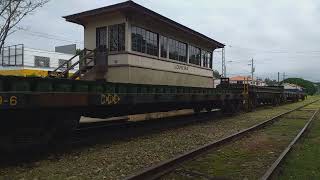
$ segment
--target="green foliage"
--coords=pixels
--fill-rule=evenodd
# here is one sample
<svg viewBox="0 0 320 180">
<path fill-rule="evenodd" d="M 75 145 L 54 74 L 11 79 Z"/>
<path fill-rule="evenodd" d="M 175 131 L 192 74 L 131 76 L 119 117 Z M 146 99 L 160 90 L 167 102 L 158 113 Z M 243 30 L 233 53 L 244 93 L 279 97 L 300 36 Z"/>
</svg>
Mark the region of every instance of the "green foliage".
<svg viewBox="0 0 320 180">
<path fill-rule="evenodd" d="M 272 179 L 319 179 L 320 175 L 320 158 L 319 154 L 320 150 L 320 118 L 319 116 L 314 119 L 312 124 L 305 136 L 302 137 L 295 146 L 283 163 L 278 172 L 276 172 Z M 315 104 L 315 108 L 320 108 L 319 103 Z"/>
<path fill-rule="evenodd" d="M 82 50 L 80 49 L 76 49 L 76 54 L 79 55 L 80 55 L 80 54 Z"/>
<path fill-rule="evenodd" d="M 289 83 L 298 85 L 304 88 L 305 88 L 305 92 L 310 95 L 314 95 L 317 91 L 317 88 L 313 82 L 306 80 L 305 80 L 301 78 L 289 78 L 282 81 L 285 83 Z"/>
<path fill-rule="evenodd" d="M 315 94 L 320 94 L 320 83 L 318 82 L 319 83 L 315 83 L 317 87 L 316 86 L 317 89 L 317 93 Z"/>
<path fill-rule="evenodd" d="M 213 74 L 214 78 L 218 79 L 222 77 L 221 76 L 217 70 L 213 70 Z"/>
</svg>

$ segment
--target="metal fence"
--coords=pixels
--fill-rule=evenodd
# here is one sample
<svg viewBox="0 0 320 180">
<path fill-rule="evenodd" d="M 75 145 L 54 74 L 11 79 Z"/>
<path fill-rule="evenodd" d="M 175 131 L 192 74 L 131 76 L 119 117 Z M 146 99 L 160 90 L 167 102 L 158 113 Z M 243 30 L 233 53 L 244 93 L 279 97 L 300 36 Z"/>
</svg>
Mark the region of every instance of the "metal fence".
<svg viewBox="0 0 320 180">
<path fill-rule="evenodd" d="M 24 46 L 23 44 L 19 44 L 19 45 L 8 46 L 3 48 L 0 52 L 0 65 L 5 66 L 23 66 L 24 64 Z"/>
</svg>

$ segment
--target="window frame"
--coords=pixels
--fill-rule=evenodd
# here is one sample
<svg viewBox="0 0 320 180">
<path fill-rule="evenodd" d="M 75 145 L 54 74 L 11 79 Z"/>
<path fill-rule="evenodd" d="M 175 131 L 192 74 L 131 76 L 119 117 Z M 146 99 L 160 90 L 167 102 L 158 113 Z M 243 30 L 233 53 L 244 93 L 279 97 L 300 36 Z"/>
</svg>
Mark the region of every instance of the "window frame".
<svg viewBox="0 0 320 180">
<path fill-rule="evenodd" d="M 141 27 L 140 26 L 132 25 L 131 28 L 131 50 L 136 52 L 145 54 L 157 57 L 159 57 L 159 33 L 157 33 Z"/>
<path fill-rule="evenodd" d="M 50 68 L 50 57 L 40 56 L 34 56 L 34 67 L 41 68 Z M 41 61 L 44 60 L 49 62 L 44 62 L 44 66 L 39 65 L 40 63 L 38 62 L 37 64 L 37 61 Z M 40 59 L 37 59 L 38 58 Z"/>
<path fill-rule="evenodd" d="M 195 46 L 189 44 L 189 64 L 191 64 L 196 65 L 201 67 L 201 51 L 202 49 Z M 195 56 L 194 58 L 191 56 Z"/>
<path fill-rule="evenodd" d="M 161 35 L 159 35 L 160 51 L 160 57 L 163 58 L 167 59 L 168 57 L 168 52 L 169 48 L 168 43 L 169 38 L 165 36 Z"/>
<path fill-rule="evenodd" d="M 187 50 L 188 44 L 177 40 L 172 38 L 168 38 L 168 45 L 169 57 L 167 57 L 171 60 L 179 61 L 180 62 L 187 63 L 187 56 L 188 52 Z"/>
<path fill-rule="evenodd" d="M 108 42 L 109 52 L 118 52 L 125 51 L 126 35 L 126 28 L 125 23 L 120 23 L 122 24 L 116 24 L 108 26 Z M 112 40 L 115 39 L 115 41 Z M 121 36 L 122 35 L 124 36 Z"/>
<path fill-rule="evenodd" d="M 100 46 L 105 46 L 102 48 L 108 49 L 109 45 L 109 40 L 108 33 L 109 35 L 108 30 L 108 26 L 103 26 L 105 27 L 97 27 L 96 30 L 96 48 L 100 48 Z M 101 44 L 100 41 L 101 43 L 101 32 L 103 31 L 101 31 L 102 29 L 105 33 L 105 44 Z"/>
<path fill-rule="evenodd" d="M 202 67 L 208 68 L 212 69 L 212 52 L 208 51 L 202 49 L 201 56 L 202 63 Z"/>
<path fill-rule="evenodd" d="M 132 24 L 131 27 L 131 51 L 141 53 L 152 56 L 156 56 L 160 59 L 165 59 L 170 61 L 174 61 L 186 64 L 191 65 L 202 67 L 208 69 L 212 69 L 213 63 L 213 53 L 204 49 L 186 42 L 178 40 L 169 36 L 149 30 L 138 25 Z M 157 40 L 157 46 L 156 44 L 157 50 L 156 55 L 152 55 L 152 54 L 148 52 L 148 41 L 150 36 L 150 32 L 156 34 Z M 143 37 L 141 38 L 137 38 L 136 35 L 139 34 Z M 146 43 L 140 42 L 146 39 Z M 194 58 L 190 57 L 194 54 Z M 205 55 L 202 54 L 205 53 Z"/>
</svg>

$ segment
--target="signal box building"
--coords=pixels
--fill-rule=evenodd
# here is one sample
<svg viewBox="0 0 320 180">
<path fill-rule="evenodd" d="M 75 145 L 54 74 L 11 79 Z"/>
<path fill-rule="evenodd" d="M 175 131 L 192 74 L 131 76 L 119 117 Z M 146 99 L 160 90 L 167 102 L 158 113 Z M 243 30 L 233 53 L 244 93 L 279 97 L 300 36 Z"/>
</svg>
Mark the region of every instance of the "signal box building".
<svg viewBox="0 0 320 180">
<path fill-rule="evenodd" d="M 84 26 L 84 38 L 85 48 L 93 50 L 98 47 L 106 48 L 109 50 L 108 61 L 108 69 L 104 79 L 110 82 L 116 82 L 140 84 L 174 85 L 181 86 L 204 87 L 213 87 L 213 73 L 212 54 L 215 49 L 223 48 L 224 44 L 216 41 L 200 33 L 167 18 L 132 1 L 117 4 L 72 15 L 64 17 L 67 21 Z"/>
</svg>

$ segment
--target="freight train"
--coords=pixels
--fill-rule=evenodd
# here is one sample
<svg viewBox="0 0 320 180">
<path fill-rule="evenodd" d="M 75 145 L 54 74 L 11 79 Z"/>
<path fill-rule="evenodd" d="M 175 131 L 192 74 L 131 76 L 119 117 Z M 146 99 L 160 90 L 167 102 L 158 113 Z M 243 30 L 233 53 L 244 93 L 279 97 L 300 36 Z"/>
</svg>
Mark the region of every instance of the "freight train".
<svg viewBox="0 0 320 180">
<path fill-rule="evenodd" d="M 282 87 L 260 87 L 230 84 L 227 78 L 221 79 L 221 85 L 213 89 L 213 52 L 218 49 L 224 48 L 225 45 L 219 42 L 155 12 L 131 1 L 121 3 L 64 17 L 67 21 L 82 25 L 84 29 L 84 50 L 63 63 L 45 78 L 0 76 L 0 115 L 1 119 L 0 134 L 0 148 L 8 149 L 18 146 L 31 146 L 42 144 L 61 142 L 68 138 L 78 124 L 81 116 L 97 118 L 103 118 L 155 112 L 163 112 L 184 109 L 193 109 L 197 114 L 203 110 L 221 109 L 222 113 L 233 114 L 243 109 L 252 110 L 257 106 L 269 104 L 276 105 L 289 101 L 295 101 L 306 98 L 303 92 L 288 92 Z M 1 51 L 8 53 L 2 54 L 2 65 L 25 65 L 21 63 L 6 63 L 11 60 L 17 61 L 17 56 L 10 58 L 13 53 L 6 51 Z M 34 57 L 36 61 L 50 66 L 50 59 L 43 57 Z"/>
<path fill-rule="evenodd" d="M 227 78 L 223 78 L 220 85 L 216 88 L 183 87 L 179 86 L 151 85 L 135 84 L 113 83 L 101 81 L 92 81 L 74 80 L 59 78 L 18 77 L 10 76 L 0 76 L 0 115 L 1 119 L 0 136 L 1 148 L 6 149 L 44 144 L 60 142 L 69 137 L 78 124 L 81 116 L 100 118 L 156 112 L 163 112 L 184 109 L 193 109 L 197 113 L 203 110 L 210 111 L 213 109 L 220 109 L 225 113 L 235 113 L 243 109 L 252 110 L 257 106 L 265 104 L 278 105 L 287 101 L 296 101 L 305 99 L 305 94 L 302 92 L 287 92 L 282 86 L 264 87 L 260 87 L 237 84 L 230 84 Z"/>
</svg>

